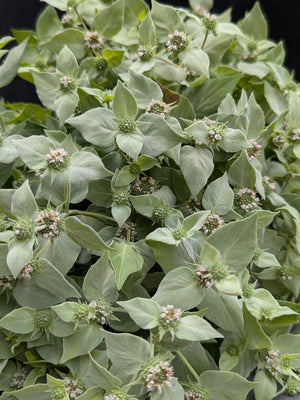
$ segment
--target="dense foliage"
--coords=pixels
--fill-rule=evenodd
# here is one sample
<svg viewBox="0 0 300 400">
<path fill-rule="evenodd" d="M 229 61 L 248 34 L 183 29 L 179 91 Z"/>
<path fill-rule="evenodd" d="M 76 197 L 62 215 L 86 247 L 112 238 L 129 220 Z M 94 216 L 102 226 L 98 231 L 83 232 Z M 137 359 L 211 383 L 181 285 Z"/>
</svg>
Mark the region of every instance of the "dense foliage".
<svg viewBox="0 0 300 400">
<path fill-rule="evenodd" d="M 0 381 L 1 399 L 13 400 L 124 400 L 133 399 L 170 400 L 243 400 L 253 388 L 256 400 L 271 400 L 278 391 L 293 395 L 300 392 L 300 333 L 295 326 L 299 317 L 300 257 L 300 110 L 299 87 L 285 67 L 283 45 L 267 40 L 267 24 L 258 4 L 237 25 L 230 22 L 230 11 L 218 16 L 211 14 L 212 0 L 190 0 L 191 9 L 176 9 L 153 0 L 151 11 L 143 0 L 44 0 L 48 5 L 37 20 L 36 31 L 12 30 L 13 35 L 1 39 L 0 87 L 8 85 L 17 75 L 34 84 L 42 105 L 0 103 L 0 174 Z M 18 44 L 9 51 L 3 48 L 14 39 Z"/>
</svg>

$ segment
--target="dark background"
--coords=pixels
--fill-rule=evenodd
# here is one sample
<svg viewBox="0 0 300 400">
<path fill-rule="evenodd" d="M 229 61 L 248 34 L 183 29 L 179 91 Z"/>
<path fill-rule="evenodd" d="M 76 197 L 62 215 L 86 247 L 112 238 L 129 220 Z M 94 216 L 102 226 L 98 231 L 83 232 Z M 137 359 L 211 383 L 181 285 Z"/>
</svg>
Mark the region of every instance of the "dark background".
<svg viewBox="0 0 300 400">
<path fill-rule="evenodd" d="M 291 70 L 294 70 L 296 79 L 300 81 L 300 58 L 298 54 L 299 50 L 300 36 L 300 0 L 261 0 L 260 3 L 267 19 L 269 24 L 269 37 L 276 41 L 284 40 L 287 53 L 285 65 Z M 47 4 L 36 0 L 0 0 L 1 11 L 0 18 L 0 37 L 10 34 L 10 28 L 16 28 L 21 29 L 30 28 L 34 28 L 35 21 L 38 14 Z M 0 96 L 11 102 L 24 102 L 37 101 L 33 86 L 17 77 L 8 87 L 0 89 Z M 236 22 L 244 16 L 245 12 L 250 10 L 254 4 L 256 0 L 215 0 L 214 5 L 213 12 L 219 13 L 232 6 L 233 21 Z M 165 0 L 161 3 L 166 3 L 183 6 L 188 6 L 188 0 Z"/>
</svg>

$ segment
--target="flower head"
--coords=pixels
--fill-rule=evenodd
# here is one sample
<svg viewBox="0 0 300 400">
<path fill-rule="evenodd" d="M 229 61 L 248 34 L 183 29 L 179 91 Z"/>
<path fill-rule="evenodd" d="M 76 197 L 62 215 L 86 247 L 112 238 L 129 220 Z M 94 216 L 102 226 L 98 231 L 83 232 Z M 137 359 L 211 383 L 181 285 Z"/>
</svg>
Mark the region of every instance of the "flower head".
<svg viewBox="0 0 300 400">
<path fill-rule="evenodd" d="M 158 100 L 152 99 L 149 105 L 148 105 L 146 109 L 146 113 L 151 113 L 160 115 L 162 118 L 166 118 L 166 115 L 168 111 L 168 105 L 164 102 L 160 100 Z"/>
<path fill-rule="evenodd" d="M 19 240 L 26 240 L 32 238 L 34 235 L 34 228 L 31 220 L 27 219 L 20 219 L 14 224 L 13 229 L 15 238 Z"/>
<path fill-rule="evenodd" d="M 217 25 L 217 19 L 216 15 L 212 14 L 211 14 L 208 12 L 205 12 L 201 21 L 206 31 L 214 33 Z"/>
<path fill-rule="evenodd" d="M 146 61 L 150 60 L 153 56 L 153 52 L 151 48 L 149 47 L 144 46 L 140 45 L 138 49 L 138 50 L 137 54 L 141 61 Z"/>
<path fill-rule="evenodd" d="M 166 46 L 168 51 L 171 52 L 178 52 L 184 50 L 184 49 L 186 46 L 187 42 L 187 38 L 184 32 L 180 32 L 177 30 L 175 30 L 173 34 L 169 34 L 168 37 L 169 38 L 165 45 Z"/>
<path fill-rule="evenodd" d="M 177 327 L 177 326 L 181 319 L 181 314 L 182 310 L 178 308 L 176 308 L 172 305 L 168 305 L 166 306 L 162 306 L 161 308 L 161 312 L 159 322 L 160 326 L 167 328 L 172 328 Z"/>
<path fill-rule="evenodd" d="M 161 393 L 163 388 L 171 385 L 172 378 L 173 374 L 173 368 L 168 361 L 162 361 L 158 363 L 157 362 L 153 362 L 146 366 L 143 371 L 142 375 L 142 379 L 143 379 L 146 385 L 149 392 L 153 392 L 157 391 L 157 392 Z"/>
<path fill-rule="evenodd" d="M 21 278 L 29 280 L 31 277 L 33 272 L 38 269 L 38 259 L 33 258 L 22 270 L 21 270 L 20 274 Z"/>
<path fill-rule="evenodd" d="M 258 204 L 259 200 L 255 192 L 254 193 L 251 189 L 245 188 L 243 188 L 238 190 L 235 196 L 235 204 L 245 211 L 248 212 L 253 208 L 258 206 Z"/>
<path fill-rule="evenodd" d="M 22 370 L 17 370 L 13 375 L 13 380 L 10 385 L 11 388 L 18 390 L 23 388 L 25 381 L 28 376 L 28 370 L 25 368 L 20 369 Z"/>
<path fill-rule="evenodd" d="M 60 82 L 59 89 L 63 92 L 68 92 L 73 91 L 76 87 L 76 83 L 71 77 L 64 75 L 64 76 L 60 78 Z"/>
<path fill-rule="evenodd" d="M 270 193 L 276 189 L 276 185 L 274 181 L 268 176 L 264 176 L 263 179 L 263 186 L 267 194 Z"/>
<path fill-rule="evenodd" d="M 64 385 L 65 391 L 70 399 L 75 399 L 75 398 L 83 393 L 85 389 L 83 384 L 82 383 L 79 379 L 75 379 L 71 377 L 65 377 L 64 380 Z"/>
<path fill-rule="evenodd" d="M 210 215 L 205 221 L 202 227 L 203 232 L 207 235 L 208 235 L 216 231 L 224 222 L 224 220 L 217 214 L 213 215 Z"/>
<path fill-rule="evenodd" d="M 137 233 L 136 228 L 137 224 L 133 222 L 129 221 L 128 221 L 116 230 L 116 237 L 117 237 L 123 240 L 127 240 L 127 234 L 129 230 L 130 232 L 130 241 L 134 242 L 136 238 Z"/>
<path fill-rule="evenodd" d="M 73 16 L 69 14 L 66 14 L 62 16 L 61 21 L 62 25 L 66 28 L 72 26 L 74 22 L 74 20 Z"/>
<path fill-rule="evenodd" d="M 289 132 L 288 137 L 288 141 L 293 144 L 297 144 L 300 143 L 300 128 L 296 129 L 295 129 Z"/>
<path fill-rule="evenodd" d="M 207 288 L 209 288 L 213 283 L 209 271 L 203 266 L 205 265 L 198 265 L 195 273 L 195 277 L 196 279 L 199 283 Z"/>
<path fill-rule="evenodd" d="M 136 180 L 131 186 L 131 194 L 134 195 L 140 195 L 151 194 L 155 192 L 157 190 L 158 186 L 157 182 L 150 176 L 145 176 L 140 179 Z"/>
<path fill-rule="evenodd" d="M 48 210 L 40 211 L 37 215 L 34 220 L 35 223 L 39 224 L 37 231 L 38 234 L 46 239 L 50 239 L 51 240 L 59 236 L 62 227 L 61 216 L 59 212 L 52 209 Z"/>
<path fill-rule="evenodd" d="M 85 44 L 89 49 L 96 50 L 100 50 L 102 47 L 104 43 L 104 40 L 98 35 L 97 31 L 93 31 L 95 32 L 87 32 L 85 35 Z"/>
<path fill-rule="evenodd" d="M 109 303 L 103 299 L 99 299 L 96 301 L 94 300 L 89 303 L 89 306 L 95 309 L 95 315 L 90 319 L 94 320 L 102 325 L 103 325 L 107 324 L 109 319 L 112 314 L 112 309 Z"/>
<path fill-rule="evenodd" d="M 281 358 L 279 355 L 279 351 L 274 349 L 272 349 L 267 351 L 266 355 L 264 357 L 264 368 L 277 380 L 282 372 L 282 365 Z"/>
<path fill-rule="evenodd" d="M 197 384 L 190 384 L 188 390 L 184 393 L 186 400 L 209 400 L 209 395 L 208 391 L 204 389 L 201 385 Z"/>
<path fill-rule="evenodd" d="M 249 142 L 252 146 L 253 147 L 249 148 L 246 150 L 249 161 L 253 161 L 258 155 L 259 154 L 262 147 L 262 146 L 257 143 L 257 142 L 252 139 L 250 139 Z"/>
<path fill-rule="evenodd" d="M 129 398 L 125 392 L 121 389 L 117 388 L 118 389 L 112 389 L 109 394 L 105 394 L 104 396 L 104 400 L 129 400 Z"/>
<path fill-rule="evenodd" d="M 51 148 L 50 147 L 48 155 L 46 153 L 45 160 L 46 158 L 48 168 L 52 170 L 60 171 L 66 168 L 68 163 L 69 159 L 68 153 L 62 148 L 55 150 Z"/>
<path fill-rule="evenodd" d="M 2 275 L 4 276 L 0 276 L 0 289 L 4 292 L 6 290 L 12 290 L 15 282 L 15 280 L 12 275 Z"/>
</svg>

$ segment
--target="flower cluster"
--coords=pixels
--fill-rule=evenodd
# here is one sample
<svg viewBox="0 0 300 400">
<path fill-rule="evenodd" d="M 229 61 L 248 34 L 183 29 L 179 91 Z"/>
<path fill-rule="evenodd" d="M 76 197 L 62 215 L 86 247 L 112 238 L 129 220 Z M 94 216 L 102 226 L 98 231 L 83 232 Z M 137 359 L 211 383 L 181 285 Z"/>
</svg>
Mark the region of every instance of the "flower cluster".
<svg viewBox="0 0 300 400">
<path fill-rule="evenodd" d="M 249 142 L 252 146 L 253 147 L 249 148 L 246 150 L 247 156 L 250 162 L 251 161 L 255 159 L 258 155 L 259 154 L 262 147 L 262 146 L 257 143 L 257 142 L 252 139 L 250 139 Z"/>
<path fill-rule="evenodd" d="M 125 118 L 119 122 L 119 127 L 120 131 L 124 133 L 128 133 L 133 132 L 133 131 L 135 127 L 135 121 L 133 119 Z"/>
<path fill-rule="evenodd" d="M 88 320 L 89 310 L 90 312 L 89 307 L 87 304 L 83 303 L 78 303 L 75 308 L 74 311 L 74 317 L 73 317 L 76 322 L 81 321 L 85 319 Z"/>
<path fill-rule="evenodd" d="M 189 214 L 192 214 L 198 211 L 201 207 L 201 203 L 197 197 L 190 197 L 187 203 L 186 207 Z"/>
<path fill-rule="evenodd" d="M 40 211 L 33 221 L 38 224 L 39 224 L 39 226 L 37 230 L 37 233 L 41 236 L 46 239 L 50 239 L 51 240 L 59 236 L 59 235 L 61 231 L 61 217 L 59 212 L 52 210 L 54 209 L 49 209 L 51 210 Z"/>
<path fill-rule="evenodd" d="M 89 303 L 89 306 L 95 309 L 95 315 L 90 319 L 94 320 L 102 325 L 103 325 L 107 324 L 109 319 L 112 314 L 112 309 L 109 303 L 103 299 L 99 299 L 96 301 L 94 300 Z"/>
<path fill-rule="evenodd" d="M 169 38 L 165 45 L 166 46 L 168 51 L 171 52 L 178 52 L 184 50 L 184 49 L 186 46 L 187 42 L 187 38 L 184 32 L 180 32 L 177 30 L 175 30 L 173 34 L 169 34 L 168 37 Z"/>
<path fill-rule="evenodd" d="M 208 13 L 210 12 L 205 12 L 207 13 L 204 13 L 203 17 L 201 20 L 204 27 L 206 31 L 210 32 L 215 33 L 216 26 L 217 24 L 217 19 L 216 15 L 212 14 Z"/>
<path fill-rule="evenodd" d="M 65 27 L 69 27 L 73 25 L 74 21 L 74 20 L 73 16 L 69 14 L 66 14 L 62 16 L 61 21 L 62 25 Z"/>
<path fill-rule="evenodd" d="M 203 387 L 198 384 L 197 385 L 193 384 L 192 384 L 186 392 L 184 393 L 186 400 L 209 400 L 209 394 Z"/>
<path fill-rule="evenodd" d="M 225 278 L 228 274 L 228 270 L 226 265 L 221 262 L 214 265 L 210 268 L 210 274 L 214 282 L 215 281 L 220 281 Z"/>
<path fill-rule="evenodd" d="M 135 181 L 131 186 L 131 194 L 134 195 L 140 195 L 151 194 L 153 193 L 157 190 L 158 186 L 157 182 L 151 177 L 147 176 L 145 176 L 140 179 Z"/>
<path fill-rule="evenodd" d="M 212 233 L 221 226 L 224 222 L 224 221 L 218 214 L 214 214 L 214 215 L 209 216 L 205 221 L 202 228 L 203 232 L 207 235 L 211 234 Z"/>
<path fill-rule="evenodd" d="M 104 396 L 104 400 L 127 400 L 129 399 L 125 392 L 123 390 L 119 389 L 112 389 L 109 394 L 105 394 Z"/>
<path fill-rule="evenodd" d="M 160 115 L 162 118 L 166 118 L 166 115 L 168 111 L 168 105 L 164 102 L 160 100 L 155 100 L 153 97 L 150 103 L 147 107 L 146 109 L 146 113 L 151 113 Z"/>
<path fill-rule="evenodd" d="M 102 57 L 97 60 L 97 69 L 100 71 L 105 71 L 108 66 L 108 64 L 107 60 L 103 57 Z"/>
<path fill-rule="evenodd" d="M 55 150 L 51 148 L 49 149 L 49 153 L 45 155 L 45 160 L 46 158 L 48 168 L 54 170 L 60 171 L 64 169 L 67 166 L 69 159 L 68 153 L 62 148 Z"/>
<path fill-rule="evenodd" d="M 162 226 L 168 214 L 168 206 L 163 205 L 159 205 L 154 208 L 152 215 L 152 220 L 156 223 Z"/>
<path fill-rule="evenodd" d="M 0 218 L 0 232 L 3 232 L 7 230 L 5 229 L 7 229 L 9 225 L 7 221 L 3 218 Z"/>
<path fill-rule="evenodd" d="M 276 380 L 279 376 L 282 372 L 281 363 L 281 359 L 279 356 L 279 352 L 278 350 L 270 349 L 272 350 L 268 350 L 266 356 L 265 354 L 264 363 L 264 367 Z"/>
<path fill-rule="evenodd" d="M 147 61 L 151 59 L 153 55 L 152 49 L 151 48 L 140 45 L 138 49 L 138 50 L 137 54 L 139 58 L 143 61 Z"/>
<path fill-rule="evenodd" d="M 298 379 L 291 377 L 290 376 L 287 382 L 286 391 L 286 393 L 290 396 L 294 396 L 300 393 L 300 382 Z"/>
<path fill-rule="evenodd" d="M 172 378 L 173 374 L 173 368 L 168 361 L 162 361 L 158 363 L 145 369 L 144 378 L 147 388 L 149 392 L 153 392 L 157 391 L 157 392 L 161 393 L 163 388 L 171 385 Z"/>
<path fill-rule="evenodd" d="M 253 208 L 258 206 L 259 199 L 258 198 L 255 192 L 248 188 L 243 188 L 238 190 L 235 196 L 235 204 L 245 211 L 248 212 Z"/>
<path fill-rule="evenodd" d="M 276 185 L 274 181 L 268 176 L 264 176 L 263 179 L 263 186 L 267 194 L 270 193 L 276 189 Z"/>
<path fill-rule="evenodd" d="M 194 8 L 194 13 L 202 17 L 208 12 L 207 9 L 202 6 L 198 5 Z"/>
<path fill-rule="evenodd" d="M 3 275 L 5 276 L 0 276 L 0 289 L 4 292 L 6 290 L 12 290 L 15 280 L 12 275 Z"/>
<path fill-rule="evenodd" d="M 166 306 L 162 306 L 161 308 L 160 321 L 160 325 L 165 327 L 168 328 L 173 328 L 177 326 L 181 319 L 181 314 L 182 310 L 178 308 L 174 308 L 174 306 L 172 305 L 168 305 Z"/>
<path fill-rule="evenodd" d="M 20 274 L 21 278 L 29 280 L 30 279 L 33 272 L 38 269 L 38 259 L 33 258 L 22 270 L 21 270 Z"/>
<path fill-rule="evenodd" d="M 272 136 L 271 141 L 272 145 L 276 148 L 281 148 L 285 142 L 286 141 L 285 136 L 278 132 L 275 132 Z"/>
<path fill-rule="evenodd" d="M 281 267 L 277 268 L 277 273 L 281 278 L 281 279 L 285 280 L 289 280 L 289 281 L 293 279 L 293 272 L 290 267 L 284 266 L 279 266 Z"/>
<path fill-rule="evenodd" d="M 203 265 L 198 265 L 195 273 L 196 279 L 199 283 L 207 288 L 209 288 L 213 283 L 211 279 L 211 277 L 209 273 Z"/>
<path fill-rule="evenodd" d="M 180 223 L 174 230 L 173 228 L 172 235 L 175 240 L 181 240 L 185 237 L 186 233 L 186 232 L 184 228 Z"/>
<path fill-rule="evenodd" d="M 32 238 L 34 234 L 34 228 L 32 223 L 31 220 L 24 219 L 20 219 L 15 223 L 13 228 L 14 234 L 16 239 L 21 240 L 26 240 Z"/>
<path fill-rule="evenodd" d="M 60 82 L 59 89 L 64 92 L 69 92 L 75 89 L 76 88 L 76 84 L 74 80 L 72 78 L 65 75 L 64 76 L 60 78 Z"/>
<path fill-rule="evenodd" d="M 93 50 L 93 51 L 101 49 L 104 43 L 104 42 L 103 38 L 100 37 L 96 31 L 92 32 L 87 32 L 85 35 L 85 44 L 88 48 Z"/>
<path fill-rule="evenodd" d="M 119 206 L 121 206 L 128 205 L 129 203 L 128 194 L 125 192 L 114 192 L 112 196 L 112 198 L 113 202 Z"/>
<path fill-rule="evenodd" d="M 64 387 L 69 399 L 73 399 L 80 395 L 84 392 L 84 387 L 82 383 L 77 379 L 69 378 L 70 377 L 65 377 L 64 380 Z"/>
<path fill-rule="evenodd" d="M 42 331 L 46 330 L 50 324 L 52 319 L 51 313 L 50 310 L 46 309 L 42 309 L 35 312 L 34 317 L 34 323 L 36 328 Z"/>
<path fill-rule="evenodd" d="M 22 368 L 21 370 L 16 371 L 13 375 L 13 380 L 10 385 L 10 387 L 17 390 L 23 388 L 25 381 L 28 376 L 28 372 L 26 368 Z"/>
<path fill-rule="evenodd" d="M 289 142 L 294 143 L 292 144 L 296 144 L 300 143 L 300 128 L 292 130 L 288 135 L 288 138 Z"/>
<path fill-rule="evenodd" d="M 116 230 L 116 237 L 117 237 L 123 240 L 127 240 L 127 236 L 129 230 L 130 232 L 130 241 L 133 242 L 135 241 L 137 233 L 136 228 L 137 224 L 133 222 L 129 221 L 128 221 Z"/>
</svg>

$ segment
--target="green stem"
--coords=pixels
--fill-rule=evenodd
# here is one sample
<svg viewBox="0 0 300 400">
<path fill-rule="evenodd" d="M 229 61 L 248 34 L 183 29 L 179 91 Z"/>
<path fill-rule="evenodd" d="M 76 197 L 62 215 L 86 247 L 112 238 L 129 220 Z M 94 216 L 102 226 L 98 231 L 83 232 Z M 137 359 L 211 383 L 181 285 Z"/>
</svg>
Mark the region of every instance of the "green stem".
<svg viewBox="0 0 300 400">
<path fill-rule="evenodd" d="M 71 191 L 71 187 L 69 182 L 66 183 L 67 189 L 66 197 L 65 208 L 65 212 L 68 213 L 69 211 L 70 199 Z"/>
<path fill-rule="evenodd" d="M 89 31 L 89 30 L 83 19 L 79 13 L 76 6 L 73 7 L 73 8 L 82 25 L 87 32 Z"/>
<path fill-rule="evenodd" d="M 176 351 L 176 352 L 180 358 L 192 374 L 198 383 L 200 384 L 200 380 L 198 375 L 194 369 L 188 361 L 181 352 L 180 350 Z"/>
<path fill-rule="evenodd" d="M 30 184 L 34 184 L 39 183 L 42 181 L 40 180 L 34 180 L 27 182 Z"/>
<path fill-rule="evenodd" d="M 189 253 L 183 241 L 181 241 L 183 247 L 185 251 L 185 252 L 190 260 L 195 264 L 196 262 L 194 259 Z"/>
<path fill-rule="evenodd" d="M 280 194 L 282 194 L 287 186 L 291 178 L 291 175 L 289 174 L 280 192 Z"/>
<path fill-rule="evenodd" d="M 0 117 L 0 123 L 2 131 L 5 132 L 5 125 L 3 121 L 2 117 Z"/>
<path fill-rule="evenodd" d="M 49 238 L 44 245 L 38 252 L 36 255 L 36 259 L 37 258 L 46 250 L 49 245 L 50 245 L 51 241 Z"/>
<path fill-rule="evenodd" d="M 209 31 L 207 29 L 205 35 L 203 42 L 201 46 L 201 49 L 203 49 L 206 43 L 208 36 Z"/>
<path fill-rule="evenodd" d="M 163 62 L 167 63 L 167 64 L 172 66 L 175 67 L 179 68 L 180 67 L 176 64 L 175 64 L 168 60 L 158 56 L 155 56 L 153 57 Z"/>
<path fill-rule="evenodd" d="M 114 218 L 112 217 L 107 216 L 103 214 L 95 213 L 86 211 L 74 210 L 70 210 L 69 213 L 69 215 L 75 214 L 80 215 L 89 216 L 101 219 L 106 219 L 110 220 L 114 222 L 116 222 Z"/>
<path fill-rule="evenodd" d="M 286 254 L 285 261 L 285 265 L 287 264 L 289 257 L 291 245 L 291 238 L 288 242 Z"/>
</svg>

